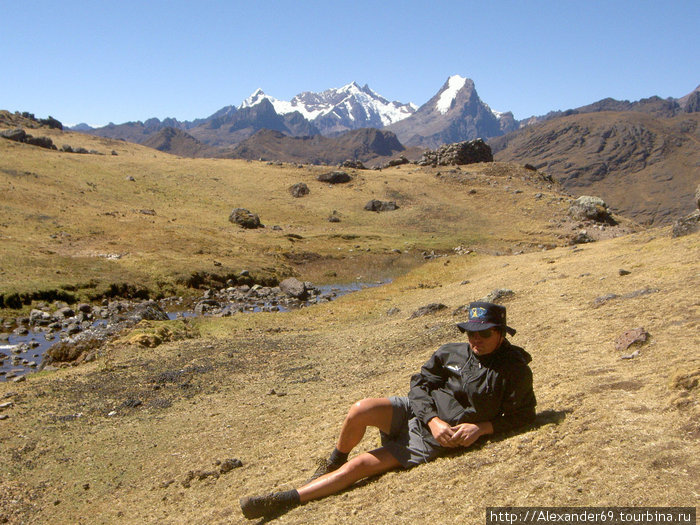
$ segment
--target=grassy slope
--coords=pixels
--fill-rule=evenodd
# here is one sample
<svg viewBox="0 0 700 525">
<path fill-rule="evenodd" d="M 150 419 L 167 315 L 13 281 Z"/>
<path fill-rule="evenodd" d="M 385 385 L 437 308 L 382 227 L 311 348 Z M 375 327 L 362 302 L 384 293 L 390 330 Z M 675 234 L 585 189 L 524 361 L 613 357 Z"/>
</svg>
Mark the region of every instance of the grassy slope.
<svg viewBox="0 0 700 525">
<path fill-rule="evenodd" d="M 344 494 L 301 507 L 277 519 L 281 523 L 422 523 L 444 516 L 461 523 L 482 523 L 485 507 L 495 505 L 682 505 L 695 505 L 700 487 L 700 389 L 683 390 L 672 383 L 677 374 L 700 374 L 697 301 L 699 236 L 671 239 L 667 228 L 569 249 L 510 256 L 466 255 L 433 261 L 383 287 L 365 290 L 330 303 L 284 314 L 245 315 L 195 323 L 199 338 L 168 343 L 151 350 L 121 343 L 110 346 L 94 364 L 29 377 L 24 384 L 0 383 L 0 397 L 13 390 L 10 419 L 0 422 L 0 486 L 6 495 L 0 509 L 18 522 L 47 523 L 243 523 L 236 501 L 243 495 L 294 486 L 311 474 L 314 457 L 329 453 L 348 405 L 363 396 L 405 394 L 409 378 L 439 344 L 459 339 L 451 310 L 502 286 L 517 293 L 508 303 L 510 324 L 519 330 L 513 341 L 532 352 L 539 418 L 535 429 L 405 472 L 393 472 Z M 641 325 L 653 336 L 637 358 L 623 361 L 612 343 L 621 332 Z M 188 489 L 180 484 L 189 470 L 212 469 L 216 460 L 239 457 L 245 465 L 215 480 L 193 481 Z M 659 291 L 594 307 L 593 299 L 609 293 L 622 295 L 647 287 Z M 409 320 L 410 312 L 432 301 L 450 306 L 441 314 Z M 376 432 L 370 431 L 360 447 L 371 448 L 379 443 Z M 143 402 L 133 409 L 123 404 L 132 398 Z M 390 307 L 400 308 L 400 314 L 387 316 Z M 620 267 L 632 272 L 620 277 Z"/>
<path fill-rule="evenodd" d="M 76 285 L 85 287 L 81 293 L 97 295 L 113 283 L 128 283 L 155 291 L 176 292 L 176 279 L 200 271 L 227 275 L 247 268 L 253 275 L 285 275 L 294 271 L 286 254 L 310 252 L 343 260 L 334 270 L 340 278 L 352 279 L 368 270 L 367 255 L 385 254 L 382 264 L 391 267 L 394 251 L 449 250 L 461 244 L 488 250 L 516 250 L 533 244 L 562 242 L 564 227 L 552 218 L 562 217 L 569 202 L 535 174 L 515 165 L 498 164 L 467 167 L 452 175 L 461 177 L 461 183 L 443 169 L 443 177 L 435 177 L 440 170 L 410 166 L 381 171 L 358 171 L 352 183 L 333 187 L 316 181 L 316 176 L 329 168 L 267 165 L 263 163 L 218 159 L 183 159 L 140 146 L 83 135 L 52 130 L 33 130 L 33 135 L 50 135 L 56 144 L 98 150 L 106 155 L 83 155 L 63 153 L 0 140 L 0 191 L 4 192 L 0 210 L 0 292 L 28 292 Z M 241 206 L 259 214 L 267 229 L 244 230 L 227 221 L 231 209 Z M 400 210 L 380 214 L 364 211 L 363 206 L 372 198 L 398 201 Z M 300 199 L 293 199 L 287 189 L 296 182 L 307 182 L 312 194 Z M 326 220 L 335 209 L 342 221 L 334 224 Z M 326 265 L 319 275 L 301 275 L 305 278 L 322 278 Z M 532 197 L 537 191 L 545 195 L 540 200 Z M 301 235 L 303 239 L 289 239 L 288 234 Z"/>
<path fill-rule="evenodd" d="M 533 174 L 511 164 L 478 165 L 455 172 L 407 167 L 379 172 L 360 172 L 351 186 L 331 187 L 315 182 L 316 170 L 221 160 L 183 160 L 136 146 L 78 135 L 52 132 L 56 143 L 120 153 L 116 156 L 76 156 L 0 141 L 2 289 L 48 286 L 84 281 L 153 283 L 183 272 L 292 267 L 282 252 L 309 252 L 346 257 L 302 267 L 304 277 L 332 270 L 349 276 L 368 275 L 370 263 L 380 260 L 379 276 L 401 262 L 391 249 L 449 249 L 460 244 L 478 248 L 478 253 L 433 260 L 384 286 L 349 295 L 331 303 L 285 314 L 260 314 L 191 322 L 186 328 L 194 338 L 167 343 L 151 350 L 127 343 L 131 335 L 102 349 L 96 363 L 29 376 L 24 383 L 0 383 L 0 402 L 13 401 L 0 430 L 0 515 L 18 523 L 228 523 L 242 521 L 236 501 L 243 495 L 296 485 L 313 471 L 313 458 L 329 453 L 348 405 L 363 396 L 405 394 L 409 378 L 439 344 L 459 339 L 450 311 L 499 287 L 517 292 L 508 304 L 510 324 L 520 332 L 512 339 L 532 352 L 540 423 L 529 431 L 411 471 L 391 473 L 350 492 L 299 508 L 278 519 L 280 523 L 417 523 L 445 516 L 467 523 L 481 522 L 488 505 L 693 505 L 700 490 L 698 390 L 672 386 L 676 374 L 700 374 L 697 287 L 698 235 L 671 240 L 668 230 L 657 230 L 584 246 L 505 256 L 488 255 L 561 240 L 570 226 L 560 220 L 568 201 L 530 178 Z M 653 336 L 635 360 L 621 360 L 612 343 L 623 330 L 643 325 Z M 234 206 L 246 206 L 285 230 L 242 231 L 225 220 Z M 219 478 L 180 484 L 188 471 L 213 469 L 215 460 L 239 457 L 245 465 Z M 397 199 L 402 209 L 384 215 L 362 211 L 369 198 Z M 607 293 L 622 295 L 648 287 L 659 291 L 594 307 L 591 301 Z M 450 306 L 443 314 L 407 320 L 414 309 L 436 301 Z M 298 181 L 306 181 L 313 193 L 302 199 L 289 198 L 285 188 Z M 94 255 L 101 253 L 129 253 L 115 262 Z M 379 439 L 370 431 L 361 447 L 373 448 Z M 333 208 L 341 214 L 341 224 L 324 221 Z M 138 212 L 154 208 L 156 216 Z M 620 277 L 620 267 L 633 273 Z"/>
</svg>

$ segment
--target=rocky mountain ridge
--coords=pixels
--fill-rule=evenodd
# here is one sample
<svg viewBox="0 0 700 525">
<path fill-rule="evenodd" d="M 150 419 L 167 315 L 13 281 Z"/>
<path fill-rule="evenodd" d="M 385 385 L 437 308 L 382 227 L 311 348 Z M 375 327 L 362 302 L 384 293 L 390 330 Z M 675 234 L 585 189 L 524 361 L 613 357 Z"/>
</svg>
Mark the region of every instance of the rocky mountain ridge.
<svg viewBox="0 0 700 525">
<path fill-rule="evenodd" d="M 443 144 L 480 138 L 487 139 L 498 137 L 528 126 L 568 115 L 608 111 L 629 111 L 647 113 L 664 118 L 700 111 L 700 86 L 684 97 L 663 99 L 655 96 L 633 102 L 608 98 L 574 109 L 552 111 L 545 115 L 516 120 L 511 112 L 496 112 L 480 99 L 472 80 L 458 75 L 452 75 L 431 99 L 421 106 L 389 101 L 369 88 L 353 82 L 340 88 L 329 89 L 318 93 L 302 92 L 289 101 L 278 100 L 259 89 L 238 106 L 225 106 L 208 117 L 184 122 L 170 117 L 161 121 L 157 118 L 121 124 L 112 124 L 94 129 L 82 123 L 71 129 L 104 137 L 144 143 L 148 137 L 168 127 L 185 131 L 204 144 L 211 146 L 234 146 L 251 137 L 260 129 L 271 129 L 290 136 L 338 135 L 353 129 L 371 128 L 386 129 L 396 134 L 402 145 L 434 148 Z"/>
<path fill-rule="evenodd" d="M 143 143 L 148 136 L 169 127 L 186 131 L 198 140 L 210 146 L 233 146 L 252 136 L 261 129 L 271 129 L 291 136 L 338 135 L 350 130 L 366 128 L 387 129 L 397 133 L 400 140 L 410 146 L 435 146 L 445 143 L 500 135 L 515 128 L 517 124 L 511 113 L 493 112 L 476 94 L 473 81 L 454 74 L 429 101 L 419 108 L 413 103 L 392 102 L 378 94 L 366 85 L 362 87 L 355 82 L 318 93 L 302 92 L 289 101 L 278 100 L 259 89 L 238 106 L 226 106 L 206 118 L 183 122 L 170 118 L 162 120 L 152 119 L 93 128 L 82 123 L 70 129 L 104 137 Z M 406 120 L 408 124 L 393 129 Z"/>
</svg>

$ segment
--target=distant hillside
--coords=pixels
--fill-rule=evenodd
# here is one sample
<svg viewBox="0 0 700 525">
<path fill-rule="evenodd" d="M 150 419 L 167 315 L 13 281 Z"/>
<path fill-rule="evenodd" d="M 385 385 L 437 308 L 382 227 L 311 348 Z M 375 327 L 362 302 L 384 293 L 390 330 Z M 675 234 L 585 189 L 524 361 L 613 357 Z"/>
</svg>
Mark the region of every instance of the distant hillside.
<svg viewBox="0 0 700 525">
<path fill-rule="evenodd" d="M 165 152 L 188 157 L 206 157 L 217 156 L 218 148 L 213 148 L 202 143 L 189 134 L 181 130 L 172 128 L 165 128 L 153 135 L 149 135 L 143 143 L 143 145 L 149 147 Z"/>
<path fill-rule="evenodd" d="M 313 136 L 297 137 L 288 136 L 278 131 L 262 130 L 235 147 L 228 156 L 234 158 L 275 160 L 291 162 L 302 162 L 316 164 L 337 164 L 346 160 L 359 160 L 365 163 L 382 158 L 387 158 L 400 154 L 404 154 L 406 150 L 393 133 L 370 128 L 349 131 L 336 137 Z M 417 151 L 411 151 L 412 157 L 420 155 Z"/>
<path fill-rule="evenodd" d="M 529 163 L 551 175 L 567 190 L 576 194 L 593 194 L 601 197 L 615 210 L 645 224 L 664 224 L 692 211 L 694 206 L 692 196 L 698 183 L 698 167 L 700 163 L 700 113 L 682 113 L 670 118 L 662 118 L 654 115 L 669 106 L 661 99 L 653 100 L 654 111 L 602 111 L 564 116 L 526 127 L 502 137 L 489 140 L 496 160 Z"/>
</svg>

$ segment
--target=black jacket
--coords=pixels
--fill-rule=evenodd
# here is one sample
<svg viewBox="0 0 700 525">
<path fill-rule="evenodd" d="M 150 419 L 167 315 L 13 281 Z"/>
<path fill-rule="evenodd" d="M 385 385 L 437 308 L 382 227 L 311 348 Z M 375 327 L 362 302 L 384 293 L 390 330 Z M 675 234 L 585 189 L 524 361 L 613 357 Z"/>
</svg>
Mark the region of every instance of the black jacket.
<svg viewBox="0 0 700 525">
<path fill-rule="evenodd" d="M 488 421 L 492 423 L 495 433 L 502 432 L 528 424 L 534 420 L 536 401 L 532 384 L 532 373 L 528 365 L 532 358 L 526 351 L 505 341 L 492 353 L 478 357 L 467 343 L 452 343 L 441 346 L 423 366 L 420 372 L 412 376 L 409 397 L 412 411 L 424 425 L 429 437 L 428 421 L 436 416 L 452 425 L 468 422 L 473 423 Z"/>
</svg>

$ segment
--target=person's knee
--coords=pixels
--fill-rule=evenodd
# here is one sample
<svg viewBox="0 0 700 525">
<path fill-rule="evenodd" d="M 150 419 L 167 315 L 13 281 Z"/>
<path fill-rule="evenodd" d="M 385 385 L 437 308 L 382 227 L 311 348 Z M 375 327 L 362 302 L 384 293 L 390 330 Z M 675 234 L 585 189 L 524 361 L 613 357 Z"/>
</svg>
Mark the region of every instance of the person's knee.
<svg viewBox="0 0 700 525">
<path fill-rule="evenodd" d="M 364 417 L 368 414 L 373 410 L 374 406 L 373 400 L 370 398 L 365 398 L 354 403 L 350 408 L 348 412 L 348 419 L 359 419 Z"/>
<path fill-rule="evenodd" d="M 357 477 L 363 477 L 368 475 L 375 469 L 378 462 L 374 457 L 366 453 L 364 453 L 357 456 L 341 467 L 343 474 L 354 478 Z"/>
</svg>

